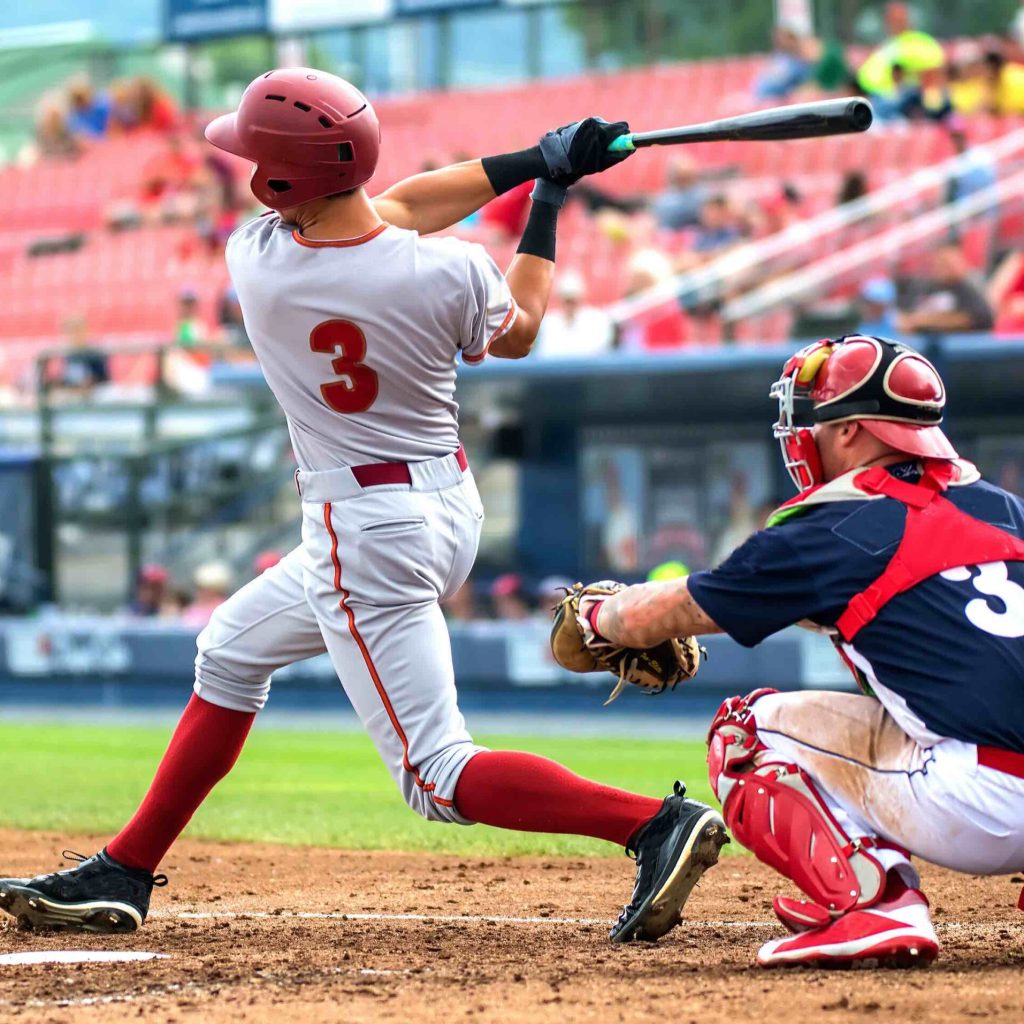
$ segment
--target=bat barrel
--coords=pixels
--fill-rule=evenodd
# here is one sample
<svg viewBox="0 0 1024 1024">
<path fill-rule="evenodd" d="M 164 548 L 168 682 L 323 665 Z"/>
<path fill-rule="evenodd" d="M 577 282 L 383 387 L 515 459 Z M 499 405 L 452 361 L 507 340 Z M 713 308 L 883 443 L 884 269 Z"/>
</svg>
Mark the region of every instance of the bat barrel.
<svg viewBox="0 0 1024 1024">
<path fill-rule="evenodd" d="M 630 139 L 634 147 L 714 141 L 768 141 L 818 137 L 861 132 L 871 126 L 873 113 L 870 103 L 857 96 L 778 107 L 685 127 L 633 134 Z"/>
</svg>

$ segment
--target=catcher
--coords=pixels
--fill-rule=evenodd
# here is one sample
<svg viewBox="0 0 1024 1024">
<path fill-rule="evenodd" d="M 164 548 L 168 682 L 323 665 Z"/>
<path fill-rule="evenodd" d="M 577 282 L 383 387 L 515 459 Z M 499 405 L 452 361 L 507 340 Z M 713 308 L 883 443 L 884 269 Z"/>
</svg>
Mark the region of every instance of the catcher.
<svg viewBox="0 0 1024 1024">
<path fill-rule="evenodd" d="M 771 392 L 781 409 L 775 430 L 787 469 L 800 492 L 716 569 L 666 583 L 577 587 L 555 617 L 555 656 L 568 668 L 609 667 L 626 681 L 657 690 L 673 686 L 696 665 L 695 642 L 665 639 L 723 632 L 747 647 L 794 623 L 827 632 L 864 693 L 755 691 L 723 702 L 708 733 L 710 780 L 734 836 L 801 890 L 802 896 L 777 895 L 772 905 L 789 934 L 765 943 L 756 959 L 764 967 L 803 964 L 846 966 L 863 959 L 886 965 L 929 964 L 940 951 L 912 854 L 968 874 L 1002 874 L 1024 868 L 1024 502 L 982 479 L 940 430 L 946 391 L 936 369 L 912 348 L 883 339 L 856 335 L 810 345 L 789 360 Z"/>
</svg>

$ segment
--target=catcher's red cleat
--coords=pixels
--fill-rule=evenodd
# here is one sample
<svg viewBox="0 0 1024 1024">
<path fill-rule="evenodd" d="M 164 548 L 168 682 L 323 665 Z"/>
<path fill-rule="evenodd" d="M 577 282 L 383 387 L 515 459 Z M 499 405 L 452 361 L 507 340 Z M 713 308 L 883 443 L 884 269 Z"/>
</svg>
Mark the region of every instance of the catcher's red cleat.
<svg viewBox="0 0 1024 1024">
<path fill-rule="evenodd" d="M 928 905 L 922 894 L 912 890 L 894 904 L 880 905 L 869 909 L 852 911 L 823 926 L 767 942 L 758 952 L 757 961 L 761 967 L 808 966 L 840 968 L 867 961 L 886 967 L 906 967 L 929 964 L 937 957 L 939 949 L 938 941 L 928 913 Z"/>
</svg>

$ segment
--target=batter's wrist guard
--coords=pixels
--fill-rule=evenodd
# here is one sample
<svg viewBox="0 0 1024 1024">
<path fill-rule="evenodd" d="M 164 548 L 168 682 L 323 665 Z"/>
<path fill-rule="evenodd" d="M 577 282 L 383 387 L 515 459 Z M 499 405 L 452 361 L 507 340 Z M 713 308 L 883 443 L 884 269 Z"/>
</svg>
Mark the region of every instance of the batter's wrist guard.
<svg viewBox="0 0 1024 1024">
<path fill-rule="evenodd" d="M 531 193 L 531 199 L 535 202 L 543 202 L 554 206 L 560 209 L 564 205 L 568 192 L 568 187 L 543 178 L 538 178 Z"/>
<path fill-rule="evenodd" d="M 494 156 L 484 157 L 481 162 L 485 173 L 496 195 L 500 195 L 532 179 L 548 176 L 548 167 L 539 145 L 525 150 Z"/>
<path fill-rule="evenodd" d="M 554 262 L 556 247 L 556 232 L 559 207 L 548 202 L 534 200 L 527 223 L 516 253 L 536 256 Z"/>
</svg>

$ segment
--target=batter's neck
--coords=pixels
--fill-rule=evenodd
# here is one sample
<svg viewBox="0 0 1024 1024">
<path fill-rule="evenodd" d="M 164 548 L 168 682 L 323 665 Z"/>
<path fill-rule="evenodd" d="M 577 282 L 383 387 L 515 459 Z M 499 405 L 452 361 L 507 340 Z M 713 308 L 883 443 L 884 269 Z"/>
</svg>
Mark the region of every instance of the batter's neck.
<svg viewBox="0 0 1024 1024">
<path fill-rule="evenodd" d="M 285 212 L 286 219 L 297 225 L 301 236 L 315 240 L 333 240 L 359 237 L 371 231 L 381 223 L 382 219 L 362 188 L 350 195 L 315 200 Z"/>
</svg>

